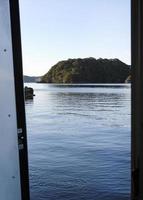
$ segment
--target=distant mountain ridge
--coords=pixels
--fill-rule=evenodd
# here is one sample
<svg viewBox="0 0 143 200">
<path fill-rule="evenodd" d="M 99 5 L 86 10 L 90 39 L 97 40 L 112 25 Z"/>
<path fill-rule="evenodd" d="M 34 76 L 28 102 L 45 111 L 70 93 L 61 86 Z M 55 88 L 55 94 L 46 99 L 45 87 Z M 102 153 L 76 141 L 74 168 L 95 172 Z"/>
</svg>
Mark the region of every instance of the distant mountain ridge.
<svg viewBox="0 0 143 200">
<path fill-rule="evenodd" d="M 32 76 L 27 76 L 25 74 L 23 78 L 25 83 L 32 82 L 38 82 L 40 79 L 40 77 Z"/>
<path fill-rule="evenodd" d="M 126 78 L 130 75 L 130 66 L 124 63 L 118 59 L 105 59 L 99 58 L 101 59 L 89 58 L 80 58 L 76 59 L 70 59 L 58 62 L 57 64 L 52 67 L 51 68 L 42 78 L 41 76 L 41 82 L 44 83 L 125 83 Z"/>
</svg>

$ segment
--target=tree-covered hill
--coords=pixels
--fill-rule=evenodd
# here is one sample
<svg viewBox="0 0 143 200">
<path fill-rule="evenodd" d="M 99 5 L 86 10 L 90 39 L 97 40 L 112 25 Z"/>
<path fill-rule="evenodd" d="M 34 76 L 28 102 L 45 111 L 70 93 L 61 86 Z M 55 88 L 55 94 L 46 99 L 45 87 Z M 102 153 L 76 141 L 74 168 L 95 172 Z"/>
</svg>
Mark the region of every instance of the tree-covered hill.
<svg viewBox="0 0 143 200">
<path fill-rule="evenodd" d="M 41 78 L 41 82 L 46 83 L 125 83 L 126 78 L 129 76 L 130 72 L 130 66 L 122 62 L 118 59 L 105 59 L 99 58 L 101 59 L 89 58 L 79 59 L 81 58 L 77 59 L 69 59 L 64 61 L 60 61 L 55 65 Z"/>
</svg>

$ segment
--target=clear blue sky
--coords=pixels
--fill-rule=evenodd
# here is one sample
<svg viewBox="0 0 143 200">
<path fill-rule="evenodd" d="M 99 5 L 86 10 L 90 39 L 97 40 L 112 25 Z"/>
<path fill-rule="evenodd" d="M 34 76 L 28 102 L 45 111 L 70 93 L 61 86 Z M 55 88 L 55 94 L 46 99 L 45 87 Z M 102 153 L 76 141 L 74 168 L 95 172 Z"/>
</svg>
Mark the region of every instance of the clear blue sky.
<svg viewBox="0 0 143 200">
<path fill-rule="evenodd" d="M 24 74 L 29 75 L 42 75 L 47 72 L 50 67 L 58 62 L 58 61 L 70 58 L 78 58 L 91 57 L 100 58 L 98 57 L 107 58 L 118 58 L 130 65 L 130 0 L 20 0 L 21 24 L 22 40 L 23 56 Z"/>
</svg>

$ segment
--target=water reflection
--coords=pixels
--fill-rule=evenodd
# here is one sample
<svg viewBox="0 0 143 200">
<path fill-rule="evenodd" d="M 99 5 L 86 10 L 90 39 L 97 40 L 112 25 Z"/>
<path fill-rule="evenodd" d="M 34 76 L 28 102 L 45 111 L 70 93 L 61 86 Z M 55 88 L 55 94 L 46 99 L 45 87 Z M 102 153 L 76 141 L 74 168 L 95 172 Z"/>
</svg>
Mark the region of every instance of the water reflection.
<svg viewBox="0 0 143 200">
<path fill-rule="evenodd" d="M 26 104 L 28 125 L 29 141 L 30 172 L 31 186 L 31 200 L 38 199 L 43 200 L 47 199 L 58 200 L 79 200 L 83 199 L 88 200 L 121 200 L 130 200 L 130 87 L 125 85 L 119 87 L 113 86 L 109 87 L 105 85 L 98 87 L 61 86 L 57 86 L 41 84 L 34 85 L 30 85 L 35 88 L 35 92 L 36 96 L 32 104 Z"/>
<path fill-rule="evenodd" d="M 66 87 L 71 88 L 81 88 L 79 87 L 88 88 L 121 88 L 125 87 L 126 88 L 130 88 L 130 84 L 50 84 L 47 86 L 51 87 L 66 88 Z"/>
</svg>

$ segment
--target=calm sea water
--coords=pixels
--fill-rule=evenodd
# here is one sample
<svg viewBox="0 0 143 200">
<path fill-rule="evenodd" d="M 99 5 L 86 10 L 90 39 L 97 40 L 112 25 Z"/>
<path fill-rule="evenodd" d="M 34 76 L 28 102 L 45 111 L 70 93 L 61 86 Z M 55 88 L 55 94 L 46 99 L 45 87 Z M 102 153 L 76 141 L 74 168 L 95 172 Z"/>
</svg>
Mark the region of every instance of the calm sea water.
<svg viewBox="0 0 143 200">
<path fill-rule="evenodd" d="M 130 200 L 130 85 L 61 85 L 39 84 L 25 84 L 34 88 L 36 96 L 33 101 L 26 101 L 27 122 L 29 150 L 30 180 L 31 196 L 31 200 Z"/>
</svg>

